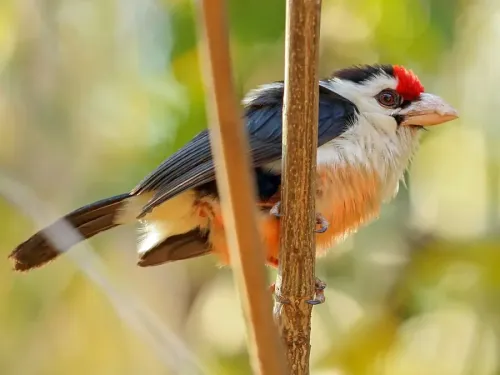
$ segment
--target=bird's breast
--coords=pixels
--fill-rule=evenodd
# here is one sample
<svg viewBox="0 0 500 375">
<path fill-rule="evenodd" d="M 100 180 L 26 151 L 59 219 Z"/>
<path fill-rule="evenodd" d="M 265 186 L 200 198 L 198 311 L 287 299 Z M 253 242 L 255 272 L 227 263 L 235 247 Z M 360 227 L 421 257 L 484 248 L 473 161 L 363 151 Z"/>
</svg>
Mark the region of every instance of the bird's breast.
<svg viewBox="0 0 500 375">
<path fill-rule="evenodd" d="M 317 235 L 317 245 L 319 249 L 325 249 L 333 245 L 347 235 L 357 230 L 361 225 L 374 218 L 379 214 L 383 197 L 380 178 L 376 171 L 372 171 L 362 166 L 354 166 L 348 165 L 340 166 L 334 165 L 318 165 L 317 174 L 316 211 L 324 216 L 331 225 L 325 233 Z"/>
</svg>

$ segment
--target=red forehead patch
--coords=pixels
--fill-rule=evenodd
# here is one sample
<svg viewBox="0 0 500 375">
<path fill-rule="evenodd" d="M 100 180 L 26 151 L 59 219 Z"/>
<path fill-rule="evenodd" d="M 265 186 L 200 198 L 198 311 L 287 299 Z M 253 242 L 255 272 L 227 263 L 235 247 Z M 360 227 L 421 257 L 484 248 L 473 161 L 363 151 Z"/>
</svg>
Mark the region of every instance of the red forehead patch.
<svg viewBox="0 0 500 375">
<path fill-rule="evenodd" d="M 398 65 L 394 65 L 393 68 L 394 76 L 398 81 L 398 85 L 396 89 L 401 96 L 406 100 L 413 100 L 419 97 L 422 92 L 424 92 L 424 88 L 417 76 L 410 70 Z"/>
</svg>

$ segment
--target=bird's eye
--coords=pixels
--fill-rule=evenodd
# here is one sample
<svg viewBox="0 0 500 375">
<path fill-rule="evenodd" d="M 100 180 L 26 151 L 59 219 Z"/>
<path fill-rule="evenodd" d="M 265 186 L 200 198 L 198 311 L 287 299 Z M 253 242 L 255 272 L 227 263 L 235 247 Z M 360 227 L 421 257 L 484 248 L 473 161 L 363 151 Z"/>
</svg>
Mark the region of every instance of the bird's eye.
<svg viewBox="0 0 500 375">
<path fill-rule="evenodd" d="M 398 93 L 396 91 L 392 90 L 383 90 L 376 96 L 377 100 L 382 106 L 390 108 L 395 108 L 399 106 L 400 102 L 400 97 Z"/>
</svg>

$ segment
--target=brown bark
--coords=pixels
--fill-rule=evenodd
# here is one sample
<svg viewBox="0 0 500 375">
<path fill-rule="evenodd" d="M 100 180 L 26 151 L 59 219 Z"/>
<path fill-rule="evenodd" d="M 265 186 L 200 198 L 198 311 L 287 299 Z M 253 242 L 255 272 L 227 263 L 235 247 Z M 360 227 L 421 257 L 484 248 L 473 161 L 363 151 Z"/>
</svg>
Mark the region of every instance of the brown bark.
<svg viewBox="0 0 500 375">
<path fill-rule="evenodd" d="M 313 298 L 315 275 L 315 203 L 314 199 L 315 189 L 318 110 L 318 77 L 317 70 L 321 0 L 287 0 L 287 16 L 285 77 L 283 157 L 282 194 L 281 243 L 278 274 L 276 285 L 277 300 L 274 311 L 286 348 L 286 355 L 291 375 L 299 375 L 309 374 L 310 339 L 310 323 L 312 307 L 304 301 Z M 284 304 L 279 301 L 289 301 Z"/>
<path fill-rule="evenodd" d="M 216 169 L 217 182 L 221 198 L 225 228 L 230 228 L 226 232 L 235 277 L 239 287 L 242 304 L 247 318 L 252 363 L 255 374 L 270 375 L 283 375 L 287 372 L 284 364 L 282 347 L 271 313 L 271 303 L 267 286 L 262 245 L 256 223 L 256 212 L 254 182 L 250 173 L 249 147 L 237 104 L 232 81 L 224 2 L 223 0 L 204 0 L 201 4 L 202 18 L 204 26 L 204 56 L 201 60 L 205 71 L 205 81 L 208 87 L 207 93 L 208 109 L 211 116 L 211 140 Z"/>
</svg>

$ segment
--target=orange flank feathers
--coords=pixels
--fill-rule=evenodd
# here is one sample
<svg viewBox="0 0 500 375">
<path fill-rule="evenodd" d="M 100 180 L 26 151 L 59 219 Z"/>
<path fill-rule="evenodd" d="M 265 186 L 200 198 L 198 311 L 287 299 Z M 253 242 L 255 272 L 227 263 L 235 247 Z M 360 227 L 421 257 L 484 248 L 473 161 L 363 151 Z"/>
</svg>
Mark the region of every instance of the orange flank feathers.
<svg viewBox="0 0 500 375">
<path fill-rule="evenodd" d="M 327 232 L 316 234 L 316 242 L 317 254 L 320 255 L 348 234 L 357 230 L 360 226 L 378 215 L 380 208 L 380 181 L 375 172 L 369 172 L 356 167 L 333 168 L 328 166 L 319 169 L 317 178 L 316 211 L 322 214 L 330 224 Z M 276 267 L 278 265 L 279 243 L 279 236 L 280 230 L 279 219 L 269 213 L 272 204 L 266 205 L 260 204 L 261 211 L 258 216 L 259 224 L 268 265 Z M 212 247 L 212 252 L 219 257 L 221 264 L 229 264 L 229 250 L 226 243 L 223 223 L 219 208 L 212 207 L 214 214 L 210 228 L 210 240 Z M 279 197 L 274 197 L 273 201 L 279 200 Z"/>
</svg>

